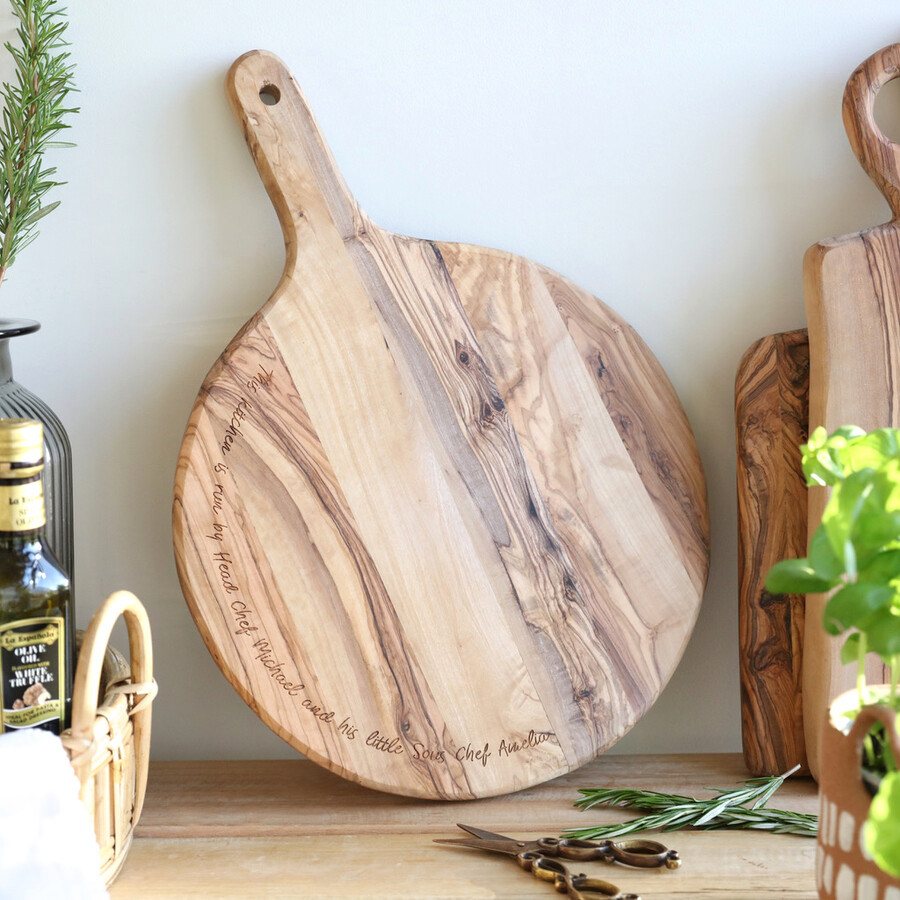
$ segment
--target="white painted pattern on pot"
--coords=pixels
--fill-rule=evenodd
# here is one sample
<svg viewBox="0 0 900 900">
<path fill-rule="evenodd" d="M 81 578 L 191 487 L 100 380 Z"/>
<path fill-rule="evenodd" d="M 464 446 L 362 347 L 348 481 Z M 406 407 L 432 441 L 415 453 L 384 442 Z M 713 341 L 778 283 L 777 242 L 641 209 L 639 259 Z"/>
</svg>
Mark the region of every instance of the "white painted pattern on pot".
<svg viewBox="0 0 900 900">
<path fill-rule="evenodd" d="M 826 853 L 823 865 L 822 880 L 822 884 L 826 893 L 830 895 L 832 891 L 833 880 L 834 876 L 834 865 L 832 857 Z"/>
<path fill-rule="evenodd" d="M 835 861 L 834 853 L 838 853 L 838 860 L 843 853 L 852 853 L 858 847 L 864 859 L 871 861 L 872 857 L 865 845 L 865 822 L 858 823 L 854 815 L 841 809 L 822 794 L 820 805 L 820 826 L 815 858 L 816 887 L 820 898 L 824 900 L 900 900 L 900 889 L 890 886 L 882 895 L 879 880 L 869 874 L 858 875 L 853 866 Z"/>
<path fill-rule="evenodd" d="M 839 847 L 845 852 L 849 852 L 853 848 L 856 825 L 853 815 L 844 809 L 839 815 L 838 834 Z"/>
<path fill-rule="evenodd" d="M 846 864 L 842 864 L 839 870 L 835 884 L 835 890 L 834 892 L 835 900 L 856 900 L 856 883 L 855 874 L 851 868 Z"/>
<path fill-rule="evenodd" d="M 838 811 L 836 803 L 830 801 L 827 803 L 828 809 L 828 824 L 826 844 L 829 847 L 834 846 L 836 842 L 836 833 L 838 817 Z"/>
<path fill-rule="evenodd" d="M 872 875 L 860 875 L 857 891 L 857 900 L 877 900 L 879 888 L 877 881 Z"/>
</svg>

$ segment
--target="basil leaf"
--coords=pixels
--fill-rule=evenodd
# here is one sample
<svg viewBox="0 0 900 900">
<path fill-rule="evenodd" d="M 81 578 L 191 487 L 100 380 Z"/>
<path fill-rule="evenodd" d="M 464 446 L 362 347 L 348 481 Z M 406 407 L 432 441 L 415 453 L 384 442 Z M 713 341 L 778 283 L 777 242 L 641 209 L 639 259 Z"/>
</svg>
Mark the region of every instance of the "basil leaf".
<svg viewBox="0 0 900 900">
<path fill-rule="evenodd" d="M 810 566 L 808 558 L 782 560 L 776 563 L 768 573 L 765 584 L 766 589 L 772 594 L 793 594 L 822 593 L 832 588 L 836 582 L 822 577 Z"/>
<path fill-rule="evenodd" d="M 865 828 L 865 841 L 867 848 L 881 869 L 894 877 L 900 877 L 900 829 L 897 825 L 900 820 L 900 773 L 893 772 L 884 776 L 877 794 L 870 805 L 868 818 Z"/>
<path fill-rule="evenodd" d="M 864 620 L 861 629 L 866 633 L 868 649 L 880 656 L 885 663 L 890 664 L 890 658 L 900 653 L 900 617 L 889 608 L 879 611 L 869 619 Z"/>
<path fill-rule="evenodd" d="M 873 614 L 884 610 L 889 612 L 895 593 L 893 589 L 881 584 L 861 582 L 844 586 L 827 601 L 824 613 L 824 626 L 829 633 L 834 635 L 853 627 L 861 627 Z"/>
</svg>

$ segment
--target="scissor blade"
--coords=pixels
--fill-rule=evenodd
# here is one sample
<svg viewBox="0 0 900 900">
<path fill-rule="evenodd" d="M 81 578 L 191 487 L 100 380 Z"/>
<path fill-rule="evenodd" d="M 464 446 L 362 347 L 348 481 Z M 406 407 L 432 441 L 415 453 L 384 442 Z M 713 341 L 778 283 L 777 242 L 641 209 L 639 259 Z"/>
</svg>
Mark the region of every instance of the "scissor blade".
<svg viewBox="0 0 900 900">
<path fill-rule="evenodd" d="M 435 843 L 471 848 L 484 851 L 501 853 L 506 855 L 515 856 L 523 849 L 516 842 L 508 840 L 486 840 L 471 838 L 460 838 L 458 839 L 434 839 Z"/>
<path fill-rule="evenodd" d="M 477 828 L 473 826 L 457 823 L 457 826 L 475 837 L 484 840 L 507 841 L 515 842 L 514 839 L 504 835 Z"/>
</svg>

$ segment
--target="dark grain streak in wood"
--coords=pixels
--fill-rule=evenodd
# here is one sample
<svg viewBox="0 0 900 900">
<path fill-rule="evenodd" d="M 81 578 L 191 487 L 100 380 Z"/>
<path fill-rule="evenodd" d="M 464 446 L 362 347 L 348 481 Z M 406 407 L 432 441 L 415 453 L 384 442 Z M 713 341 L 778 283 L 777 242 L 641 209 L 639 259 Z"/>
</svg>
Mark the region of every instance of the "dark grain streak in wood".
<svg viewBox="0 0 900 900">
<path fill-rule="evenodd" d="M 579 616 L 565 616 L 566 578 L 573 587 L 579 582 L 577 574 L 526 461 L 494 376 L 486 362 L 443 256 L 436 244 L 389 236 L 387 249 L 373 245 L 370 252 L 384 267 L 395 255 L 406 264 L 387 269 L 390 286 L 396 297 L 402 298 L 404 319 L 414 324 L 416 336 L 433 359 L 440 359 L 442 328 L 457 334 L 451 348 L 458 366 L 435 366 L 442 392 L 462 433 L 468 435 L 469 452 L 483 473 L 494 500 L 504 517 L 506 540 L 495 543 L 522 616 L 531 623 L 531 634 L 547 667 L 567 675 L 553 680 L 554 698 L 544 698 L 551 718 L 582 716 L 583 727 L 570 730 L 576 734 L 596 734 L 602 728 L 593 705 L 579 700 L 573 710 L 570 696 L 560 693 L 559 684 L 575 679 L 580 683 L 591 677 L 580 655 L 597 656 L 600 645 L 582 636 L 598 632 L 582 599 Z M 423 271 L 428 271 L 433 280 L 411 291 L 410 265 L 415 265 L 421 283 Z M 532 587 L 527 604 L 516 584 L 523 585 L 522 568 Z M 582 747 L 577 752 L 596 752 Z"/>
<path fill-rule="evenodd" d="M 563 572 L 577 573 L 577 580 L 563 581 L 561 591 L 554 590 L 553 615 L 567 626 L 558 638 L 568 645 L 566 658 L 579 656 L 579 648 L 595 644 L 603 661 L 599 670 L 608 674 L 605 684 L 599 683 L 575 690 L 574 695 L 579 702 L 591 697 L 594 711 L 604 705 L 596 699 L 612 684 L 621 680 L 621 685 L 610 698 L 607 705 L 620 704 L 632 712 L 644 703 L 636 698 L 642 696 L 653 679 L 661 677 L 659 671 L 648 667 L 640 642 L 634 640 L 636 609 L 626 611 L 610 600 L 611 596 L 628 597 L 629 590 L 613 567 L 602 562 L 611 558 L 604 548 L 600 529 L 586 528 L 564 537 L 559 518 L 551 512 L 549 504 L 541 497 L 540 502 L 528 505 L 527 514 L 531 516 L 531 505 L 537 505 L 549 547 L 562 553 L 565 561 Z M 523 260 L 507 265 L 505 277 L 491 287 L 497 293 L 518 291 L 528 296 L 526 285 L 534 272 L 546 271 Z M 573 485 L 573 494 L 566 499 L 558 498 L 566 509 L 560 509 L 560 517 L 588 521 L 577 500 L 578 488 Z M 500 393 L 510 407 L 514 401 L 521 407 L 524 401 L 515 396 L 522 379 L 516 380 L 514 371 L 505 371 L 503 380 L 508 386 Z M 533 468 L 538 461 L 532 460 L 523 468 L 528 478 L 529 491 L 540 497 L 537 475 Z M 577 586 L 579 617 L 577 622 L 567 611 L 565 601 L 572 598 L 571 586 Z M 459 272 L 456 259 L 446 263 L 452 279 L 466 279 L 465 266 Z M 466 292 L 467 313 L 471 316 L 478 288 L 469 285 Z M 572 667 L 569 677 L 580 686 L 585 684 L 582 668 Z M 489 320 L 484 333 L 478 332 L 479 341 L 504 341 L 491 334 Z M 564 446 L 567 435 L 560 432 L 559 440 Z M 609 641 L 608 634 L 616 634 L 617 640 Z M 527 415 L 519 427 L 526 427 Z M 517 517 L 525 522 L 525 517 L 520 512 Z M 468 248 L 472 254 L 477 248 Z"/>
<path fill-rule="evenodd" d="M 528 493 L 527 516 L 523 516 L 520 502 L 508 507 L 524 547 L 543 543 L 553 558 L 544 560 L 554 587 L 546 602 L 552 619 L 565 627 L 541 631 L 547 650 L 552 646 L 565 662 L 569 681 L 576 686 L 572 695 L 587 720 L 594 723 L 602 735 L 603 702 L 595 698 L 609 695 L 610 686 L 617 682 L 616 699 L 622 701 L 632 710 L 642 709 L 641 697 L 646 693 L 649 679 L 660 674 L 648 671 L 646 661 L 641 666 L 633 657 L 634 642 L 609 640 L 608 630 L 620 637 L 629 632 L 631 625 L 608 603 L 592 595 L 599 585 L 596 578 L 589 578 L 584 559 L 578 564 L 572 547 L 563 536 L 545 500 L 541 497 L 534 474 L 525 459 L 511 423 L 505 417 L 504 425 L 508 430 L 514 472 L 523 472 Z M 484 380 L 475 393 L 479 396 L 490 396 L 492 404 L 503 403 L 493 378 L 480 350 L 476 360 Z M 588 673 L 588 667 L 582 663 L 593 654 L 604 660 L 598 671 L 607 673 L 605 682 Z M 528 536 L 528 526 L 536 518 L 541 528 L 535 536 Z M 627 590 L 611 570 L 607 576 L 616 578 L 621 594 L 627 595 Z M 441 254 L 440 259 L 449 280 L 454 278 Z M 541 511 L 537 518 L 530 514 L 535 508 Z M 599 536 L 595 534 L 595 541 L 599 547 Z"/>
<path fill-rule="evenodd" d="M 579 346 L 587 368 L 592 372 L 611 418 L 649 494 L 656 505 L 673 542 L 677 546 L 698 589 L 702 592 L 707 578 L 710 537 L 706 490 L 699 455 L 687 459 L 681 451 L 685 445 L 694 445 L 691 427 L 680 408 L 676 393 L 638 334 L 625 322 L 606 309 L 603 322 L 596 311 L 585 310 L 585 302 L 567 282 L 548 270 L 542 270 L 544 279 L 573 338 Z M 653 385 L 656 395 L 643 392 L 643 385 Z M 639 373 L 634 369 L 637 361 L 649 371 Z"/>
<path fill-rule="evenodd" d="M 444 767 L 428 766 L 424 760 L 416 760 L 411 752 L 413 740 L 432 742 L 447 740 L 447 726 L 436 716 L 439 707 L 429 695 L 403 637 L 403 629 L 373 560 L 368 553 L 297 392 L 291 390 L 287 401 L 277 400 L 274 394 L 254 402 L 247 424 L 252 420 L 280 456 L 291 460 L 341 537 L 348 556 L 352 560 L 369 609 L 370 633 L 377 637 L 385 672 L 389 671 L 396 688 L 397 704 L 393 711 L 394 725 L 404 741 L 412 777 L 419 777 L 424 788 L 438 796 L 457 797 L 473 796 L 464 767 L 451 757 Z M 259 360 L 274 368 L 283 387 L 289 376 L 277 346 L 264 322 L 258 321 L 255 328 L 244 330 L 240 347 L 226 354 L 208 393 L 217 397 L 219 407 L 230 410 L 240 397 Z M 290 530 L 297 536 L 306 528 L 289 494 L 276 479 L 268 478 L 268 465 L 242 443 L 242 449 L 233 451 L 232 466 L 254 474 L 256 490 L 264 490 L 271 503 L 295 520 Z M 302 649 L 292 638 L 295 627 L 263 553 L 253 560 L 264 582 L 273 586 L 266 597 L 255 596 L 254 603 L 264 603 L 276 614 L 282 637 L 302 659 Z M 253 521 L 244 518 L 239 503 L 229 510 L 241 523 L 246 540 L 253 534 Z M 340 739 L 311 716 L 309 728 L 319 727 L 320 739 L 326 745 Z M 320 686 L 314 684 L 311 694 L 315 701 L 339 707 L 341 698 L 324 697 Z M 348 625 L 336 635 L 353 633 Z M 410 722 L 416 723 L 416 731 L 411 734 Z M 348 667 L 348 677 L 353 677 L 353 669 Z M 341 755 L 332 749 L 331 758 Z M 343 607 L 333 610 L 341 616 Z M 257 480 L 266 479 L 265 488 Z"/>
<path fill-rule="evenodd" d="M 396 353 L 401 354 L 411 371 L 426 412 L 440 435 L 445 447 L 497 544 L 506 546 L 509 542 L 509 535 L 502 511 L 497 503 L 483 469 L 473 455 L 447 395 L 440 383 L 434 363 L 411 328 L 409 322 L 398 305 L 391 286 L 387 283 L 371 244 L 358 235 L 355 239 L 347 241 L 347 248 L 388 329 L 388 338 L 392 338 Z"/>
<path fill-rule="evenodd" d="M 440 796 L 451 798 L 472 796 L 464 767 L 451 757 L 443 769 L 430 766 L 423 760 L 417 760 L 411 751 L 414 739 L 430 743 L 445 739 L 446 727 L 438 715 L 439 709 L 427 688 L 403 635 L 404 629 L 375 563 L 367 551 L 345 499 L 322 453 L 321 462 L 317 464 L 309 450 L 320 445 L 299 396 L 294 394 L 291 398 L 294 415 L 282 404 L 270 412 L 270 404 L 259 404 L 257 409 L 266 432 L 273 435 L 297 464 L 298 471 L 306 476 L 341 535 L 348 554 L 353 560 L 366 600 L 372 625 L 371 634 L 376 637 L 384 665 L 395 685 L 398 705 L 393 712 L 394 724 L 404 743 L 411 769 Z M 286 371 L 275 340 L 262 324 L 259 330 L 265 349 L 273 354 L 275 364 Z M 261 464 L 251 469 L 257 471 L 265 467 Z M 416 730 L 411 732 L 411 722 L 415 722 Z M 456 749 L 451 739 L 447 746 Z"/>
</svg>

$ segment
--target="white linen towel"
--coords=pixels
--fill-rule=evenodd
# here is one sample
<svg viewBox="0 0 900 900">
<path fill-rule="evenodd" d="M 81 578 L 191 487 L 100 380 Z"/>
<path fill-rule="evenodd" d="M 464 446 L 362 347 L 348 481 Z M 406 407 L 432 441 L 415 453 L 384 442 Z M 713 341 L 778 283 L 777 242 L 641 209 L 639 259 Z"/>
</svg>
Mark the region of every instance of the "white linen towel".
<svg viewBox="0 0 900 900">
<path fill-rule="evenodd" d="M 99 874 L 99 852 L 89 814 L 79 799 L 79 784 L 59 737 L 45 731 L 26 729 L 0 735 L 0 899 L 7 900 L 98 900 L 109 897 Z"/>
</svg>

